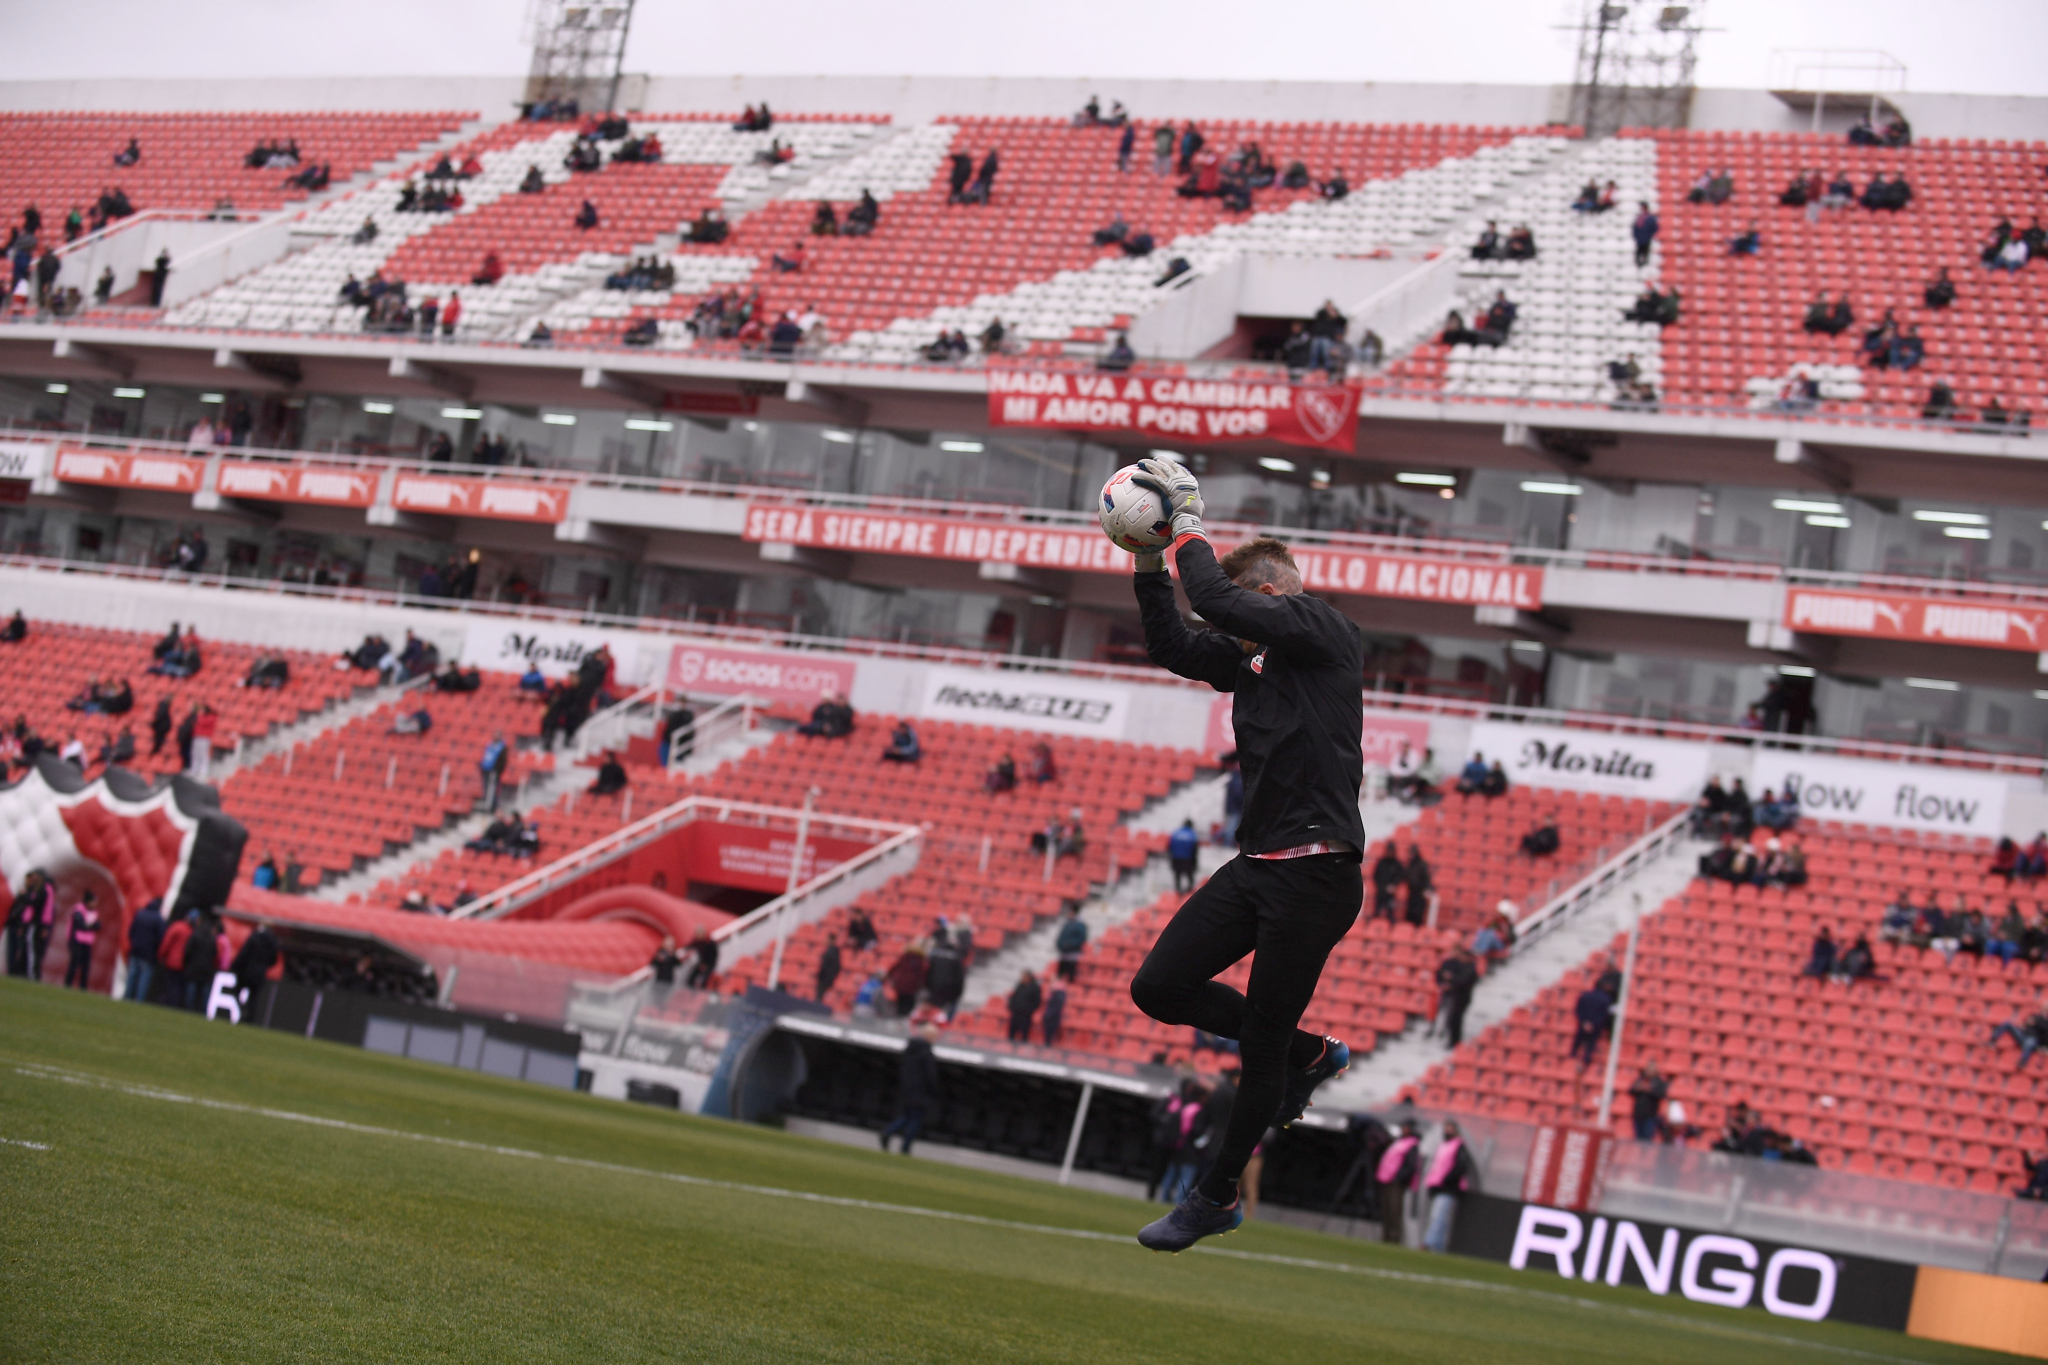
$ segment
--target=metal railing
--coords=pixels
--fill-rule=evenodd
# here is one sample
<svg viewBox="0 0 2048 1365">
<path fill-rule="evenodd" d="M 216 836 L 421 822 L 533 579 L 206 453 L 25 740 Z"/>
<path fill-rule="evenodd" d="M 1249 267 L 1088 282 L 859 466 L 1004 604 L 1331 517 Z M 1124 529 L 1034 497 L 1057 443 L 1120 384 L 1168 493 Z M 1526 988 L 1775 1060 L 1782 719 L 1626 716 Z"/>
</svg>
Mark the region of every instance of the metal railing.
<svg viewBox="0 0 2048 1365">
<path fill-rule="evenodd" d="M 1515 953 L 1521 953 L 1623 881 L 1670 854 L 1675 845 L 1685 838 L 1692 811 L 1684 808 L 1528 914 L 1516 926 Z"/>
<path fill-rule="evenodd" d="M 614 831 L 449 913 L 451 918 L 488 919 L 500 918 L 535 900 L 618 860 L 654 839 L 701 819 L 771 828 L 787 824 L 793 833 L 801 813 L 790 809 L 691 795 Z M 896 823 L 851 816 L 813 813 L 809 818 L 813 830 L 832 837 L 874 843 L 876 848 L 899 845 L 905 834 L 921 838 L 922 831 Z M 766 906 L 721 928 L 714 936 L 722 938 L 760 915 Z M 832 877 L 837 868 L 800 887 L 798 892 Z M 787 894 L 769 905 L 779 905 L 791 898 Z M 853 862 L 868 860 L 868 854 L 861 854 Z"/>
</svg>

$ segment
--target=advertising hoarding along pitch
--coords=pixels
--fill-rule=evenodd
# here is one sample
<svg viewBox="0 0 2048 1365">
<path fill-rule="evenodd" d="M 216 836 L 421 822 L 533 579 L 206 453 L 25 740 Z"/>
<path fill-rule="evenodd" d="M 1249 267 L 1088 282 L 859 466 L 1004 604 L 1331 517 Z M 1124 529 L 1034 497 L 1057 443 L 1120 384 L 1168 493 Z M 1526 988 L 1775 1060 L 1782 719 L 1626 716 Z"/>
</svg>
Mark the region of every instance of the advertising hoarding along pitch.
<svg viewBox="0 0 2048 1365">
<path fill-rule="evenodd" d="M 752 696 L 769 702 L 808 705 L 816 703 L 826 691 L 849 696 L 853 690 L 857 665 L 852 659 L 776 651 L 748 650 L 692 643 L 677 643 L 668 655 L 667 686 L 677 692 L 726 696 Z"/>
<path fill-rule="evenodd" d="M 1750 786 L 1753 792 L 1796 790 L 1804 817 L 1861 824 L 1995 838 L 2004 832 L 2004 813 L 2009 786 L 2004 780 L 1930 765 L 1892 764 L 1764 749 L 1755 756 Z"/>
<path fill-rule="evenodd" d="M 991 426 L 1076 431 L 1157 439 L 1211 442 L 1262 440 L 1349 452 L 1355 449 L 1358 418 L 1358 390 L 1352 387 L 1238 380 L 1036 370 L 1018 367 L 996 367 L 988 374 L 988 416 Z"/>
<path fill-rule="evenodd" d="M 1825 591 L 1796 588 L 1787 591 L 1784 625 L 1803 633 L 1853 636 L 2034 652 L 2048 650 L 2048 607 L 2029 607 L 1885 593 Z"/>
<path fill-rule="evenodd" d="M 1482 721 L 1472 726 L 1470 745 L 1489 762 L 1500 760 L 1512 784 L 1612 794 L 1658 801 L 1691 802 L 1706 785 L 1709 753 L 1704 745 L 1621 734 Z M 1439 755 L 1446 772 L 1456 771 L 1468 755 Z"/>
<path fill-rule="evenodd" d="M 1133 556 L 1113 544 L 1096 528 L 976 522 L 904 515 L 754 504 L 748 508 L 741 536 L 749 542 L 971 562 L 995 562 L 1074 571 L 1129 574 Z M 1542 606 L 1543 570 L 1536 566 L 1476 563 L 1317 546 L 1290 546 L 1308 591 L 1475 605 L 1499 605 L 1534 611 Z M 1235 542 L 1218 537 L 1215 552 L 1225 554 Z"/>
<path fill-rule="evenodd" d="M 1083 680 L 1054 673 L 1039 674 L 927 665 L 921 716 L 978 725 L 1113 739 L 1123 739 L 1132 703 L 1129 687 Z"/>
</svg>

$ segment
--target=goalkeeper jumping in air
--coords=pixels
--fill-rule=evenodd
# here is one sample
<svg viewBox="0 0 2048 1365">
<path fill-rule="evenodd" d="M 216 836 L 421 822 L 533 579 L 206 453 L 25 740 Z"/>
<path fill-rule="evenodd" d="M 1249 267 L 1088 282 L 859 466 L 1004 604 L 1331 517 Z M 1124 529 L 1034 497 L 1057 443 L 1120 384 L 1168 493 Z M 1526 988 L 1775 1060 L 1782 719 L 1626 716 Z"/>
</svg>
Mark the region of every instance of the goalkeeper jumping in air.
<svg viewBox="0 0 2048 1365">
<path fill-rule="evenodd" d="M 1301 575 L 1283 543 L 1258 538 L 1217 559 L 1203 532 L 1201 496 L 1194 475 L 1172 462 L 1145 460 L 1131 481 L 1160 493 L 1172 518 L 1172 554 L 1190 605 L 1212 630 L 1194 630 L 1180 617 L 1163 553 L 1138 554 L 1134 580 L 1150 659 L 1177 674 L 1233 694 L 1233 718 L 1245 792 L 1237 855 L 1192 895 L 1166 926 L 1131 983 L 1131 998 L 1151 1018 L 1238 1040 L 1242 1068 L 1231 1116 L 1211 1169 L 1169 1214 L 1141 1229 L 1137 1239 L 1148 1249 L 1177 1252 L 1243 1222 L 1238 1179 L 1266 1129 L 1298 1120 L 1316 1087 L 1348 1066 L 1347 1045 L 1298 1028 L 1329 954 L 1352 926 L 1361 908 L 1363 830 L 1360 817 L 1362 644 L 1356 627 L 1327 602 L 1304 594 Z M 1243 994 L 1213 979 L 1249 953 L 1253 965 Z"/>
</svg>

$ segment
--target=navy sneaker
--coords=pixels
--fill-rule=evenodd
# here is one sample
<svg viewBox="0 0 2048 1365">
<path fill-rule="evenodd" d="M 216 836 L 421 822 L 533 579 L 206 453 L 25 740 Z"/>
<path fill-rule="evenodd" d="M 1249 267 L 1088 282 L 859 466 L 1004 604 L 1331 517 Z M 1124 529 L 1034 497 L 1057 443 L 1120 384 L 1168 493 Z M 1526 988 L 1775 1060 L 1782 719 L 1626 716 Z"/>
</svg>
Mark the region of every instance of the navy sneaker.
<svg viewBox="0 0 2048 1365">
<path fill-rule="evenodd" d="M 1321 1083 L 1341 1074 L 1348 1069 L 1350 1058 L 1348 1046 L 1336 1038 L 1325 1037 L 1323 1054 L 1308 1068 L 1288 1071 L 1282 1102 L 1274 1126 L 1287 1127 L 1300 1118 L 1311 1102 L 1311 1095 Z"/>
<path fill-rule="evenodd" d="M 1144 1227 L 1138 1234 L 1140 1244 L 1150 1250 L 1178 1253 L 1192 1246 L 1204 1237 L 1230 1232 L 1240 1226 L 1244 1218 L 1241 1198 L 1226 1206 L 1220 1206 L 1191 1189 L 1168 1214 Z"/>
</svg>

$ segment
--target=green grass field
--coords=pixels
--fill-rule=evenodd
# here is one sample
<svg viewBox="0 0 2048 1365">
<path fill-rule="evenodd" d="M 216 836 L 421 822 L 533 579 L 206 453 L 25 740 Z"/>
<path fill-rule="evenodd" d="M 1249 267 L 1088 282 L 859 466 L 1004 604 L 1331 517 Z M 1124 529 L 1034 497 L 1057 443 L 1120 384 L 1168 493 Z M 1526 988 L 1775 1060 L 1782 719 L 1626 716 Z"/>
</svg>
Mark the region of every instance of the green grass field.
<svg viewBox="0 0 2048 1365">
<path fill-rule="evenodd" d="M 1870 1330 L 1790 1322 L 1276 1227 L 1254 1226 L 1177 1259 L 1143 1252 L 1130 1236 L 1157 1207 L 525 1085 L 12 981 L 0 982 L 0 1352 L 4 1361 L 743 1361 L 1374 1362 L 1665 1362 L 1982 1361 L 2011 1359 Z"/>
</svg>

